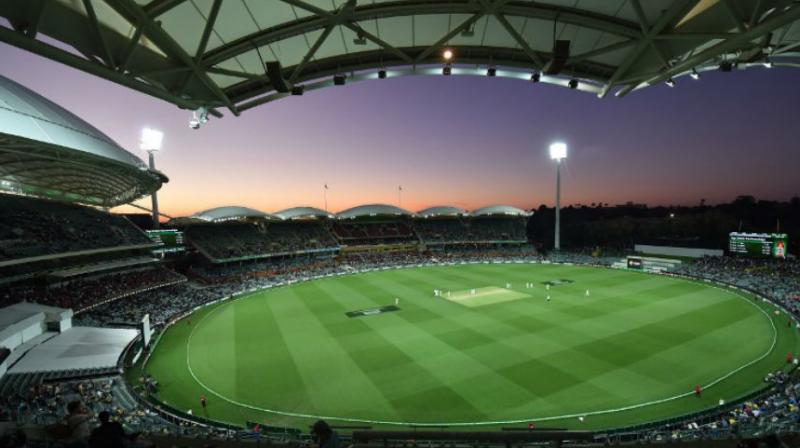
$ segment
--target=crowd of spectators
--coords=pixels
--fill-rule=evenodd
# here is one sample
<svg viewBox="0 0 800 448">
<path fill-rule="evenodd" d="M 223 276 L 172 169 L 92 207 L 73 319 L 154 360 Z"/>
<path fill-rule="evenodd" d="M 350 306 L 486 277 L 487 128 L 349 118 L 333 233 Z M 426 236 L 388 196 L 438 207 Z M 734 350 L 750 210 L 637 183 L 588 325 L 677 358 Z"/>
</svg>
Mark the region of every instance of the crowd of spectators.
<svg viewBox="0 0 800 448">
<path fill-rule="evenodd" d="M 63 443 L 68 446 L 113 448 L 120 445 L 109 445 L 109 441 L 120 441 L 113 436 L 123 438 L 123 446 L 150 446 L 145 437 L 136 437 L 141 433 L 165 435 L 186 435 L 223 438 L 229 438 L 232 432 L 201 425 L 186 419 L 172 419 L 150 408 L 129 394 L 121 375 L 90 379 L 43 380 L 34 374 L 16 374 L 19 379 L 14 387 L 8 387 L 8 381 L 3 382 L 3 393 L 0 397 L 0 421 L 14 421 L 21 425 L 33 425 L 44 428 L 48 438 Z"/>
<path fill-rule="evenodd" d="M 795 260 L 737 257 L 705 257 L 689 263 L 683 263 L 674 273 L 682 274 L 707 279 L 735 286 L 753 291 L 779 304 L 800 318 L 800 262 Z"/>
<path fill-rule="evenodd" d="M 640 433 L 644 440 L 663 442 L 681 440 L 685 441 L 729 438 L 733 436 L 748 436 L 768 434 L 796 432 L 800 421 L 800 379 L 781 371 L 767 374 L 764 381 L 769 388 L 768 392 L 720 412 L 710 414 L 676 424 L 672 424 Z"/>
<path fill-rule="evenodd" d="M 361 221 L 336 221 L 332 223 L 331 228 L 333 233 L 342 244 L 350 245 L 388 244 L 409 243 L 417 242 L 418 240 L 409 222 L 403 220 L 385 221 L 359 220 Z"/>
<path fill-rule="evenodd" d="M 204 224 L 187 226 L 185 230 L 187 239 L 210 258 L 225 260 L 252 257 L 263 257 L 289 253 L 318 250 L 339 247 L 337 242 L 321 221 L 313 220 L 309 221 L 261 222 L 235 222 Z"/>
<path fill-rule="evenodd" d="M 416 244 L 422 241 L 430 244 L 453 243 L 527 242 L 526 220 L 518 217 L 481 217 L 469 219 L 464 218 L 422 219 L 417 220 L 401 219 L 318 220 L 278 221 L 239 221 L 197 224 L 185 227 L 186 239 L 209 258 L 216 261 L 274 257 L 288 254 L 317 252 L 321 250 L 334 250 L 344 246 L 355 246 Z"/>
<path fill-rule="evenodd" d="M 209 302 L 220 297 L 220 293 L 225 292 L 220 288 L 200 288 L 185 282 L 153 290 L 137 293 L 116 301 L 101 304 L 74 317 L 74 321 L 77 325 L 86 326 L 134 327 L 139 323 L 145 314 L 150 314 L 150 324 L 155 327 L 163 325 L 173 317 L 196 306 Z"/>
<path fill-rule="evenodd" d="M 515 217 L 483 217 L 473 218 L 451 217 L 442 217 L 414 220 L 414 229 L 423 241 L 428 244 L 453 243 L 491 242 L 504 241 L 527 241 L 527 224 L 525 218 Z"/>
<path fill-rule="evenodd" d="M 81 277 L 71 279 L 56 285 L 50 285 L 34 283 L 27 283 L 7 286 L 0 289 L 0 308 L 24 301 L 62 308 L 69 308 L 77 312 L 101 303 L 129 295 L 139 291 L 155 288 L 185 281 L 185 277 L 166 268 L 158 267 L 89 277 L 85 278 Z"/>
<path fill-rule="evenodd" d="M 3 212 L 0 219 L 0 261 L 95 249 L 147 244 L 151 242 L 147 236 L 124 217 L 87 207 L 77 205 L 19 196 L 0 194 L 0 208 Z"/>
</svg>

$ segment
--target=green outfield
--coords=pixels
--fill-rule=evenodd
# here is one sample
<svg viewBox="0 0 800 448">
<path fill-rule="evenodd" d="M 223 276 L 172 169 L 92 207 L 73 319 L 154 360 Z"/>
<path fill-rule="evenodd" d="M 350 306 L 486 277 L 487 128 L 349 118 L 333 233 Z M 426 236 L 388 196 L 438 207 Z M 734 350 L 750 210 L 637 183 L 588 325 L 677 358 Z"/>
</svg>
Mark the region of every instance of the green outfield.
<svg viewBox="0 0 800 448">
<path fill-rule="evenodd" d="M 368 424 L 374 427 L 412 424 L 481 425 L 473 429 L 491 429 L 537 422 L 541 426 L 576 428 L 616 427 L 653 421 L 714 407 L 721 399 L 730 401 L 760 389 L 765 373 L 786 367 L 786 352 L 797 352 L 797 331 L 771 305 L 711 284 L 626 271 L 563 265 L 515 264 L 483 264 L 389 270 L 321 279 L 263 291 L 201 309 L 163 333 L 145 369 L 159 381 L 158 399 L 175 408 L 239 426 L 249 421 L 302 428 L 320 416 L 340 424 Z M 701 398 L 692 394 L 696 383 L 705 387 Z M 198 398 L 206 394 L 209 405 L 203 410 Z M 545 282 L 557 283 L 546 290 Z"/>
</svg>

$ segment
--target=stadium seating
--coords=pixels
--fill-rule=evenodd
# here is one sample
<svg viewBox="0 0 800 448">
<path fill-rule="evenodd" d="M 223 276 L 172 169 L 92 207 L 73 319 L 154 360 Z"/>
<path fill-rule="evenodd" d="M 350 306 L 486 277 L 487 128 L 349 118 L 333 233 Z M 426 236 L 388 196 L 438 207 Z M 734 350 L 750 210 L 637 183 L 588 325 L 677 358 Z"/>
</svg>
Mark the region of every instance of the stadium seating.
<svg viewBox="0 0 800 448">
<path fill-rule="evenodd" d="M 337 221 L 333 223 L 331 227 L 334 234 L 342 244 L 349 245 L 392 244 L 412 242 L 418 241 L 409 222 L 402 220 L 356 220 L 352 221 Z"/>
<path fill-rule="evenodd" d="M 200 224 L 187 226 L 185 230 L 187 240 L 210 259 L 219 260 L 228 260 L 246 258 L 263 257 L 336 248 L 338 244 L 322 223 L 317 221 L 253 222 L 244 222 L 237 221 L 233 222 Z"/>
<path fill-rule="evenodd" d="M 87 207 L 71 204 L 11 195 L 0 195 L 0 208 L 3 212 L 0 222 L 0 261 L 14 260 L 40 256 L 125 246 L 147 245 L 151 243 L 146 235 L 123 217 L 107 213 Z"/>
<path fill-rule="evenodd" d="M 170 270 L 162 268 L 146 268 L 87 278 L 77 278 L 54 285 L 35 283 L 24 283 L 3 287 L 0 291 L 0 307 L 6 306 L 22 301 L 33 302 L 61 308 L 70 308 L 77 312 L 104 302 L 115 300 L 141 291 L 148 290 L 185 281 L 185 277 Z"/>
<path fill-rule="evenodd" d="M 414 229 L 423 241 L 427 244 L 452 244 L 475 243 L 518 242 L 527 242 L 526 221 L 520 218 L 490 217 L 465 218 L 460 217 L 444 217 L 440 218 L 414 219 Z"/>
</svg>

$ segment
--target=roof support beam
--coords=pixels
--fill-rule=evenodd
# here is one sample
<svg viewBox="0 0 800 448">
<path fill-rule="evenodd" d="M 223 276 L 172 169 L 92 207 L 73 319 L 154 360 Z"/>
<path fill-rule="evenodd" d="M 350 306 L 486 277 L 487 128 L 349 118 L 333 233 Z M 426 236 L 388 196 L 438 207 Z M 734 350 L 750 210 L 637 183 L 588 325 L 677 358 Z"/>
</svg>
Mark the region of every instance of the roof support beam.
<svg viewBox="0 0 800 448">
<path fill-rule="evenodd" d="M 747 25 L 739 14 L 735 7 L 730 0 L 723 0 L 724 9 L 726 10 L 740 33 L 747 31 Z"/>
<path fill-rule="evenodd" d="M 510 0 L 497 0 L 493 3 L 489 4 L 485 0 L 481 0 L 481 4 L 483 5 L 483 10 L 475 14 L 450 31 L 420 54 L 415 59 L 415 63 L 418 63 L 434 52 L 451 39 L 475 23 L 479 19 L 488 14 L 493 14 L 498 11 L 499 8 Z"/>
<path fill-rule="evenodd" d="M 144 27 L 137 23 L 134 33 L 125 49 L 125 50 L 118 66 L 117 67 L 117 71 L 124 74 L 127 70 L 129 64 L 133 54 L 135 50 L 138 46 L 139 42 L 144 30 Z"/>
<path fill-rule="evenodd" d="M 646 16 L 639 0 L 631 0 L 631 5 L 632 5 L 638 21 L 642 30 L 642 35 L 646 35 L 648 32 L 650 27 L 647 20 Z"/>
<path fill-rule="evenodd" d="M 800 5 L 796 4 L 779 12 L 775 12 L 762 22 L 751 28 L 747 31 L 698 53 L 677 64 L 655 77 L 643 81 L 653 84 L 661 82 L 671 77 L 689 70 L 719 56 L 735 50 L 760 37 L 800 19 Z M 623 96 L 636 86 L 630 86 L 619 93 Z"/>
<path fill-rule="evenodd" d="M 666 27 L 684 15 L 696 4 L 698 0 L 676 0 L 670 4 L 669 8 L 665 11 L 659 19 L 638 42 L 636 48 L 631 52 L 617 69 L 603 88 L 599 95 L 602 99 L 621 77 L 625 75 L 631 67 L 651 45 L 654 37 L 661 33 Z"/>
<path fill-rule="evenodd" d="M 139 81 L 134 78 L 126 76 L 103 65 L 77 56 L 59 48 L 46 44 L 0 25 L 0 41 L 12 45 L 94 75 L 177 105 L 185 108 L 194 109 L 201 106 L 192 100 L 180 97 L 167 91 Z"/>
<path fill-rule="evenodd" d="M 342 25 L 346 27 L 383 48 L 396 56 L 400 59 L 409 64 L 413 64 L 413 59 L 402 51 L 384 41 L 378 37 L 366 31 L 355 23 L 347 22 Z"/>
<path fill-rule="evenodd" d="M 409 64 L 413 63 L 413 59 L 409 56 L 376 36 L 360 27 L 354 18 L 355 6 L 355 2 L 349 2 L 338 15 L 343 16 L 339 21 L 341 25 L 360 35 L 385 49 Z M 283 2 L 310 12 L 318 16 L 329 20 L 333 20 L 335 14 L 307 3 L 301 0 L 282 0 Z"/>
<path fill-rule="evenodd" d="M 533 62 L 535 67 L 539 69 L 545 64 L 539 55 L 539 54 L 530 47 L 524 37 L 519 34 L 509 22 L 504 15 L 498 13 L 494 13 L 494 16 L 517 43 Z"/>
<path fill-rule="evenodd" d="M 635 44 L 636 40 L 627 40 L 619 42 L 610 45 L 570 57 L 567 61 L 567 64 L 572 64 L 596 57 L 608 53 L 629 47 Z"/>
<path fill-rule="evenodd" d="M 198 78 L 215 97 L 235 115 L 239 116 L 239 111 L 220 87 L 215 84 L 197 62 L 181 48 L 174 39 L 170 36 L 140 7 L 132 0 L 105 0 L 113 9 L 132 23 L 139 23 L 144 28 L 144 34 L 165 52 L 174 56 L 181 63 L 191 68 L 192 74 Z M 204 104 L 209 108 L 215 106 L 212 104 Z"/>
<path fill-rule="evenodd" d="M 314 13 L 314 15 L 256 32 L 225 44 L 208 52 L 203 58 L 203 65 L 215 65 L 258 47 L 316 30 L 323 29 L 327 26 L 331 13 L 299 0 L 280 0 L 286 3 Z M 496 12 L 505 16 L 525 17 L 551 21 L 557 17 L 559 22 L 585 27 L 632 39 L 642 37 L 637 24 L 614 17 L 591 13 L 575 9 L 535 3 L 511 3 L 504 0 L 500 6 L 494 5 L 496 9 L 488 14 Z M 456 2 L 441 0 L 408 0 L 404 2 L 393 2 L 366 4 L 355 7 L 342 24 L 362 22 L 387 17 L 399 17 L 424 14 L 472 14 L 465 26 L 469 26 L 482 16 L 487 14 L 486 8 L 478 2 Z"/>
<path fill-rule="evenodd" d="M 214 27 L 223 0 L 214 0 L 202 34 L 194 59 L 196 63 L 199 62 L 205 52 L 209 39 Z"/>
<path fill-rule="evenodd" d="M 299 8 L 321 17 L 329 18 L 333 15 L 331 12 L 305 2 L 301 0 L 281 0 L 282 2 Z"/>
<path fill-rule="evenodd" d="M 656 41 L 661 40 L 699 40 L 704 41 L 718 39 L 728 39 L 736 36 L 739 33 L 726 33 L 722 32 L 720 33 L 667 33 L 654 36 L 651 38 Z"/>
<path fill-rule="evenodd" d="M 179 5 L 183 3 L 188 0 L 154 0 L 142 7 L 144 11 L 148 16 L 153 18 L 165 13 L 170 10 Z"/>
<path fill-rule="evenodd" d="M 304 56 L 301 62 L 298 64 L 288 80 L 290 84 L 294 83 L 294 82 L 299 76 L 302 72 L 308 62 L 314 55 L 320 47 L 328 37 L 332 31 L 335 25 L 331 25 L 327 26 L 322 33 Z"/>
<path fill-rule="evenodd" d="M 102 53 L 101 54 L 102 59 L 104 60 L 107 66 L 113 69 L 116 69 L 116 64 L 110 50 L 108 43 L 102 34 L 99 22 L 91 0 L 83 0 L 83 4 L 90 22 L 95 41 L 100 43 Z"/>
<path fill-rule="evenodd" d="M 207 72 L 246 79 L 257 80 L 261 80 L 268 81 L 268 77 L 263 75 L 259 75 L 251 73 L 221 68 L 222 67 L 207 67 Z"/>
<path fill-rule="evenodd" d="M 755 26 L 761 14 L 763 6 L 763 0 L 756 0 L 755 6 L 753 8 L 748 24 L 748 28 Z"/>
<path fill-rule="evenodd" d="M 42 16 L 48 1 L 44 0 L 29 0 L 25 5 L 27 8 L 25 15 L 27 20 L 22 21 L 12 20 L 10 22 L 13 28 L 18 31 L 24 33 L 27 37 L 35 38 L 38 32 L 38 27 Z"/>
</svg>

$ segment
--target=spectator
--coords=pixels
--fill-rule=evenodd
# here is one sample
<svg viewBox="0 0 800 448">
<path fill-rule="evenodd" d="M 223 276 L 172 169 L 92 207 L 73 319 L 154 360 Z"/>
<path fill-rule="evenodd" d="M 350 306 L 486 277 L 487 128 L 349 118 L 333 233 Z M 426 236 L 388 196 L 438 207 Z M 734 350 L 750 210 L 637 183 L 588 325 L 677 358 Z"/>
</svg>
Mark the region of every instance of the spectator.
<svg viewBox="0 0 800 448">
<path fill-rule="evenodd" d="M 110 421 L 110 413 L 107 411 L 101 411 L 98 416 L 101 425 L 92 431 L 89 440 L 89 448 L 123 448 L 125 445 L 125 433 L 120 423 L 114 421 Z"/>
<path fill-rule="evenodd" d="M 81 448 L 86 446 L 90 435 L 89 424 L 91 417 L 81 402 L 76 400 L 68 403 L 67 408 L 68 414 L 65 420 L 65 423 L 68 429 L 68 434 L 65 441 L 70 448 Z"/>
<path fill-rule="evenodd" d="M 318 420 L 313 426 L 311 431 L 313 439 L 317 444 L 319 448 L 338 448 L 339 446 L 338 436 L 324 420 Z"/>
</svg>

